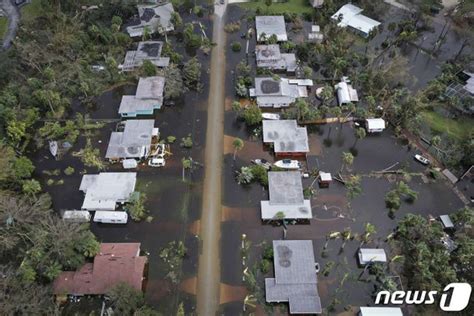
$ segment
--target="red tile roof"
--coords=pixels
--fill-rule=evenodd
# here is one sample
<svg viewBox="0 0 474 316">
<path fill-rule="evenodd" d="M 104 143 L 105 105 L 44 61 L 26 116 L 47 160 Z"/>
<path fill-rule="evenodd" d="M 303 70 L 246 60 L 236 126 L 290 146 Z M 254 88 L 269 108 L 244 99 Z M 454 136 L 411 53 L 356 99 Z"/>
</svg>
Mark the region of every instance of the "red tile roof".
<svg viewBox="0 0 474 316">
<path fill-rule="evenodd" d="M 142 290 L 142 282 L 144 270 L 147 259 L 145 256 L 139 256 L 140 247 L 140 243 L 102 243 L 99 252 L 95 257 L 93 263 L 87 263 L 77 271 L 73 272 L 62 272 L 53 283 L 54 294 L 94 295 L 106 294 L 112 288 L 118 284 L 123 282 L 138 290 Z"/>
</svg>

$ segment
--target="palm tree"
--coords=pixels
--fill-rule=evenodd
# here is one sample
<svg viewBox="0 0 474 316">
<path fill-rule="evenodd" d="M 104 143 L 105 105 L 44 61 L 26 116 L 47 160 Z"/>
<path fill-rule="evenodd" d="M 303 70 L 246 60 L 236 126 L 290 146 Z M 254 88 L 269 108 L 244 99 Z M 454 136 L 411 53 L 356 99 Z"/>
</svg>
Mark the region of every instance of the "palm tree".
<svg viewBox="0 0 474 316">
<path fill-rule="evenodd" d="M 186 159 L 187 158 L 182 158 L 182 180 L 184 183 L 185 179 L 185 170 L 187 169 L 191 169 L 192 167 L 192 158 Z"/>
<path fill-rule="evenodd" d="M 342 165 L 340 171 L 341 173 L 345 167 L 347 170 L 353 163 L 354 157 L 350 152 L 343 152 L 342 155 Z"/>
<path fill-rule="evenodd" d="M 370 223 L 366 223 L 365 228 L 365 232 L 363 236 L 362 237 L 361 246 L 365 243 L 371 242 L 370 241 L 370 236 L 376 233 L 376 229 L 375 225 L 374 225 Z"/>
<path fill-rule="evenodd" d="M 347 61 L 342 57 L 335 57 L 331 60 L 330 64 L 334 71 L 333 79 L 337 79 L 339 73 L 340 75 L 344 69 L 347 65 Z"/>
<path fill-rule="evenodd" d="M 355 141 L 352 147 L 355 148 L 358 141 L 358 140 L 362 139 L 366 137 L 366 130 L 363 128 L 357 128 L 355 131 Z"/>
<path fill-rule="evenodd" d="M 244 142 L 239 138 L 235 138 L 232 144 L 234 149 L 233 158 L 234 162 L 235 161 L 236 155 L 238 151 L 242 150 L 244 146 Z"/>
</svg>

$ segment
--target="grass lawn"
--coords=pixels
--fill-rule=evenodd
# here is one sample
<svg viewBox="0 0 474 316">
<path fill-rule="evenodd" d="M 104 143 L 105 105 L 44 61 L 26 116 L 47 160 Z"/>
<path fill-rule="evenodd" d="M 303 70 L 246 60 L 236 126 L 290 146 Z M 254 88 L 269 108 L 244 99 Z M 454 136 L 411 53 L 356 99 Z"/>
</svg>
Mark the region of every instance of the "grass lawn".
<svg viewBox="0 0 474 316">
<path fill-rule="evenodd" d="M 262 12 L 266 12 L 276 14 L 282 14 L 286 12 L 299 14 L 306 13 L 310 13 L 314 10 L 309 4 L 309 0 L 289 0 L 284 3 L 272 3 L 272 6 L 267 7 L 264 0 L 255 1 L 243 3 L 238 3 L 242 8 L 256 10 L 259 6 L 262 10 Z"/>
<path fill-rule="evenodd" d="M 466 117 L 462 117 L 456 120 L 445 117 L 435 112 L 430 111 L 426 111 L 422 113 L 422 115 L 424 120 L 429 126 L 432 130 L 441 133 L 447 133 L 451 137 L 458 139 L 462 139 L 468 136 L 469 132 L 474 131 L 474 120 Z"/>
<path fill-rule="evenodd" d="M 6 30 L 7 24 L 7 18 L 3 17 L 0 17 L 0 39 L 2 39 Z"/>
</svg>

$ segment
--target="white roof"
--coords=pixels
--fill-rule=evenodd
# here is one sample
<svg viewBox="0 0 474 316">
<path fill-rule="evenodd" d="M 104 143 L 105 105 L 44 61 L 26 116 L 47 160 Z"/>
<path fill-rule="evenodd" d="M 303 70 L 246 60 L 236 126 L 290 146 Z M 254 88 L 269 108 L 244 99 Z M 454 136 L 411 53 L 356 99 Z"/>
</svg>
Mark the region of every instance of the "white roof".
<svg viewBox="0 0 474 316">
<path fill-rule="evenodd" d="M 266 120 L 262 122 L 263 130 L 263 142 L 268 143 L 274 143 L 274 153 L 304 153 L 309 152 L 308 136 L 306 127 L 298 127 L 296 120 Z"/>
<path fill-rule="evenodd" d="M 360 264 L 364 264 L 372 262 L 386 262 L 387 260 L 386 254 L 384 249 L 380 248 L 360 248 L 358 253 Z"/>
<path fill-rule="evenodd" d="M 289 84 L 295 84 L 299 86 L 313 86 L 313 80 L 309 79 L 288 79 Z"/>
<path fill-rule="evenodd" d="M 360 13 L 364 10 L 352 4 L 346 4 L 339 9 L 331 18 L 337 21 L 341 16 L 342 18 L 338 25 L 344 27 L 350 26 L 351 27 L 358 30 L 367 35 L 369 34 L 371 30 L 381 24 L 381 23 L 363 15 Z"/>
<path fill-rule="evenodd" d="M 370 119 L 366 119 L 367 127 L 368 130 L 381 130 L 385 129 L 385 121 L 381 118 L 368 118 Z"/>
<path fill-rule="evenodd" d="M 360 307 L 360 315 L 363 316 L 403 316 L 403 314 L 401 308 L 397 307 Z"/>
<path fill-rule="evenodd" d="M 337 93 L 338 101 L 339 105 L 347 104 L 348 103 L 355 102 L 359 101 L 357 90 L 353 89 L 352 85 L 349 84 L 349 79 L 348 81 L 347 77 L 343 77 L 341 81 L 337 84 L 334 87 Z"/>
<path fill-rule="evenodd" d="M 85 198 L 82 207 L 83 210 L 115 210 L 117 203 L 122 203 L 127 202 L 132 192 L 134 192 L 136 183 L 136 173 L 129 172 L 121 173 L 112 172 L 108 173 L 103 173 L 92 175 L 84 175 L 80 185 L 80 190 L 85 192 Z"/>
<path fill-rule="evenodd" d="M 275 219 L 276 213 L 283 212 L 286 219 L 311 219 L 312 215 L 311 204 L 309 200 L 305 200 L 303 194 L 303 189 L 301 177 L 301 173 L 298 171 L 283 171 L 273 172 L 268 172 L 269 192 L 269 201 L 261 201 L 261 215 L 262 219 Z"/>
<path fill-rule="evenodd" d="M 123 132 L 112 132 L 109 142 L 106 154 L 106 158 L 110 159 L 131 158 L 142 158 L 147 155 L 151 144 L 153 134 L 155 130 L 154 126 L 155 120 L 127 120 L 125 123 L 125 127 Z"/>
<path fill-rule="evenodd" d="M 128 217 L 128 214 L 124 211 L 96 211 L 94 215 L 94 221 L 96 221 L 106 219 L 122 220 L 127 221 Z"/>
<path fill-rule="evenodd" d="M 332 181 L 332 178 L 331 173 L 327 173 L 322 171 L 319 171 L 320 180 L 325 182 Z"/>
<path fill-rule="evenodd" d="M 249 90 L 251 96 L 256 97 L 257 105 L 260 107 L 273 107 L 277 108 L 282 107 L 288 107 L 291 103 L 295 102 L 297 98 L 303 97 L 307 97 L 307 91 L 305 86 L 299 86 L 297 83 L 291 84 L 289 79 L 281 78 L 278 81 L 271 77 L 257 77 L 255 80 L 255 88 Z"/>
<path fill-rule="evenodd" d="M 284 18 L 283 16 L 256 16 L 256 22 L 257 42 L 262 38 L 263 33 L 265 40 L 272 36 L 272 35 L 276 35 L 278 41 L 286 41 L 288 40 Z"/>
<path fill-rule="evenodd" d="M 66 220 L 71 220 L 84 221 L 86 222 L 90 220 L 90 215 L 89 211 L 79 210 L 67 210 L 63 212 L 63 214 L 62 218 Z"/>
</svg>

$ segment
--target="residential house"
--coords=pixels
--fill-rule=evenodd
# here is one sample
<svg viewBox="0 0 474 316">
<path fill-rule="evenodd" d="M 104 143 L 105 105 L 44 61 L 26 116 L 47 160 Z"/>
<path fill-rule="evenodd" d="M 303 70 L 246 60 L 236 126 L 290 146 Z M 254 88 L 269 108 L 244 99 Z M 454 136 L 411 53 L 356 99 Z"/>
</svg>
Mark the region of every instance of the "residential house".
<svg viewBox="0 0 474 316">
<path fill-rule="evenodd" d="M 346 104 L 359 101 L 357 90 L 353 88 L 348 77 L 342 77 L 341 82 L 340 82 L 333 87 L 336 91 L 339 106 Z"/>
<path fill-rule="evenodd" d="M 361 14 L 364 10 L 352 4 L 346 4 L 339 9 L 331 18 L 338 22 L 338 26 L 343 27 L 348 27 L 354 30 L 358 33 L 364 37 L 368 37 L 372 31 L 376 29 L 381 23 L 368 17 Z"/>
<path fill-rule="evenodd" d="M 111 289 L 120 284 L 124 283 L 138 291 L 142 291 L 142 287 L 145 267 L 147 260 L 147 256 L 140 256 L 140 243 L 101 243 L 99 252 L 94 258 L 93 263 L 85 263 L 79 270 L 62 272 L 55 280 L 53 284 L 53 293 L 56 295 L 72 295 L 76 296 L 91 295 L 103 295 L 109 293 Z"/>
<path fill-rule="evenodd" d="M 168 66 L 170 61 L 170 57 L 161 57 L 162 48 L 164 43 L 160 41 L 140 41 L 137 50 L 133 51 L 127 51 L 124 62 L 124 63 L 118 67 L 123 71 L 131 71 L 142 66 L 144 61 L 147 60 L 157 67 L 163 68 Z"/>
<path fill-rule="evenodd" d="M 105 157 L 110 160 L 118 161 L 118 160 L 131 158 L 134 159 L 140 159 L 147 158 L 150 154 L 153 137 L 159 137 L 159 129 L 154 127 L 155 121 L 153 120 L 128 120 L 124 122 L 123 131 L 112 132 L 109 142 Z"/>
<path fill-rule="evenodd" d="M 135 95 L 124 95 L 122 98 L 119 109 L 119 114 L 123 117 L 135 117 L 138 115 L 152 115 L 155 109 L 160 109 L 163 103 L 163 97 L 165 81 L 165 77 L 155 76 L 153 77 L 140 78 Z"/>
<path fill-rule="evenodd" d="M 291 81 L 285 78 L 260 77 L 255 79 L 255 88 L 248 89 L 250 97 L 254 97 L 258 106 L 261 107 L 270 107 L 277 108 L 288 107 L 295 102 L 297 98 L 303 98 L 308 96 L 307 84 L 310 82 L 300 81 Z"/>
<path fill-rule="evenodd" d="M 263 128 L 263 143 L 273 145 L 273 149 L 277 157 L 298 157 L 305 156 L 309 151 L 308 135 L 306 127 L 298 127 L 296 120 L 265 120 L 262 122 Z"/>
<path fill-rule="evenodd" d="M 123 204 L 129 201 L 131 194 L 135 191 L 136 179 L 136 173 L 132 172 L 105 172 L 97 174 L 89 174 L 83 175 L 79 190 L 85 193 L 85 197 L 81 209 L 84 210 L 94 211 L 98 210 L 109 211 L 115 211 L 117 204 Z"/>
<path fill-rule="evenodd" d="M 279 16 L 256 16 L 256 28 L 257 42 L 263 42 L 267 40 L 274 35 L 275 35 L 278 42 L 282 42 L 288 40 L 285 21 L 283 15 Z"/>
<path fill-rule="evenodd" d="M 271 45 L 256 45 L 256 57 L 257 67 L 280 71 L 295 72 L 297 67 L 297 63 L 295 54 L 289 53 L 281 53 L 279 44 L 273 44 Z"/>
<path fill-rule="evenodd" d="M 167 4 L 138 5 L 139 20 L 138 24 L 132 25 L 127 27 L 127 31 L 131 37 L 139 37 L 143 36 L 146 28 L 150 35 L 157 32 L 160 33 L 168 32 L 174 30 L 174 27 L 172 23 L 172 15 L 174 12 L 173 4 L 169 3 L 165 3 Z"/>
<path fill-rule="evenodd" d="M 261 216 L 262 220 L 269 220 L 282 219 L 278 217 L 283 214 L 285 219 L 312 219 L 312 214 L 311 203 L 309 199 L 304 199 L 301 175 L 300 171 L 273 171 L 268 172 L 269 194 L 269 201 L 261 201 Z"/>
<path fill-rule="evenodd" d="M 321 314 L 322 310 L 321 301 L 319 296 L 317 274 L 315 267 L 315 260 L 312 240 L 274 240 L 273 244 L 274 262 L 275 278 L 265 278 L 265 292 L 266 302 L 272 303 L 289 302 L 289 314 Z"/>
</svg>

